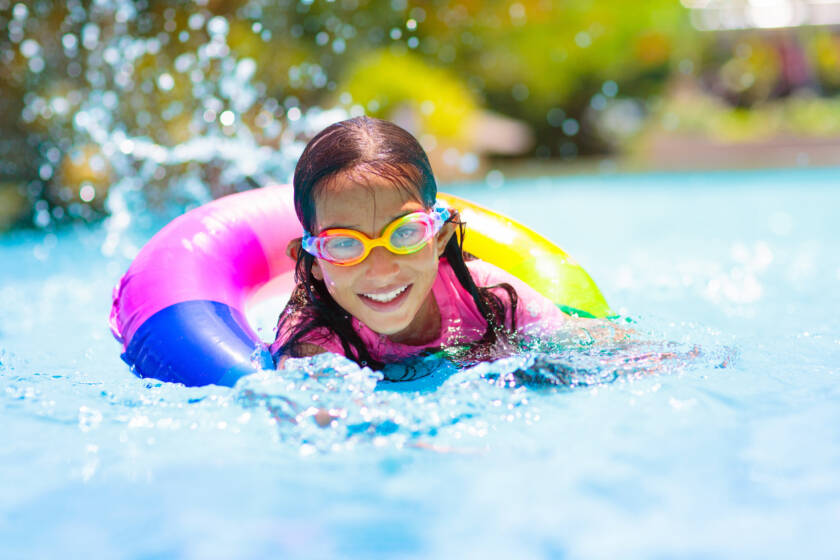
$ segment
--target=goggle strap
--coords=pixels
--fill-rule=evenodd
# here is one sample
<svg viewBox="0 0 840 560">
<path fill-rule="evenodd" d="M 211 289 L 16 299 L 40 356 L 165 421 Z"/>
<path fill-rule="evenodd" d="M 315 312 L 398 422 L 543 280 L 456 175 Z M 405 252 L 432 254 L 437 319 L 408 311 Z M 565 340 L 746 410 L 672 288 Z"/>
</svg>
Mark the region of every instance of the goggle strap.
<svg viewBox="0 0 840 560">
<path fill-rule="evenodd" d="M 435 223 L 435 231 L 438 232 L 446 221 L 451 217 L 451 213 L 447 206 L 440 200 L 436 200 L 432 210 L 431 214 Z"/>
<path fill-rule="evenodd" d="M 318 244 L 319 239 L 311 235 L 308 231 L 304 230 L 302 239 L 301 244 L 302 249 L 307 252 L 313 255 L 320 253 L 319 249 Z"/>
</svg>

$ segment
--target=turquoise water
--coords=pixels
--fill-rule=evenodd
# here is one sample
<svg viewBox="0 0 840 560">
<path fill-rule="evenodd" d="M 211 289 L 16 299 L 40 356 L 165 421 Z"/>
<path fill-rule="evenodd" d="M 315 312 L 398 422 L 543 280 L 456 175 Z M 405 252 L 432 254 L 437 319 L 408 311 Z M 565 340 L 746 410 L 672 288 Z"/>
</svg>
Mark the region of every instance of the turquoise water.
<svg viewBox="0 0 840 560">
<path fill-rule="evenodd" d="M 578 351 L 552 357 L 560 363 L 595 373 L 620 371 L 617 381 L 601 383 L 597 374 L 573 387 L 541 387 L 499 382 L 516 369 L 533 371 L 535 355 L 522 354 L 460 371 L 443 367 L 430 382 L 400 385 L 377 383 L 379 375 L 334 357 L 297 361 L 287 371 L 251 376 L 233 388 L 192 388 L 141 381 L 130 374 L 106 325 L 112 287 L 136 250 L 159 224 L 134 224 L 114 239 L 114 224 L 68 228 L 52 233 L 13 233 L 0 238 L 0 410 L 4 427 L 0 451 L 0 558 L 473 558 L 830 558 L 840 556 L 836 531 L 840 518 L 840 247 L 838 169 L 724 173 L 590 176 L 509 181 L 497 190 L 475 185 L 458 186 L 457 194 L 501 210 L 562 244 L 593 275 L 615 310 L 635 320 L 640 336 L 655 349 L 701 349 L 698 358 L 661 362 L 641 358 L 629 369 L 615 365 L 643 355 L 644 348 Z M 315 406 L 331 408 L 339 420 L 320 429 L 311 416 Z M 275 310 L 254 311 L 267 339 Z"/>
</svg>

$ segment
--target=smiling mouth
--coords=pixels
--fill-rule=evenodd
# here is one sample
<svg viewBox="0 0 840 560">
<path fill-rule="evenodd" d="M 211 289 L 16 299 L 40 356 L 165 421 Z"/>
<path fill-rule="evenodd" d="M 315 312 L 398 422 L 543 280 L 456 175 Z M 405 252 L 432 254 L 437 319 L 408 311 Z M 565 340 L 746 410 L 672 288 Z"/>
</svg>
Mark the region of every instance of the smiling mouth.
<svg viewBox="0 0 840 560">
<path fill-rule="evenodd" d="M 410 284 L 406 284 L 388 292 L 378 293 L 361 293 L 360 295 L 368 299 L 378 303 L 389 303 L 395 300 L 407 290 L 410 286 Z"/>
</svg>

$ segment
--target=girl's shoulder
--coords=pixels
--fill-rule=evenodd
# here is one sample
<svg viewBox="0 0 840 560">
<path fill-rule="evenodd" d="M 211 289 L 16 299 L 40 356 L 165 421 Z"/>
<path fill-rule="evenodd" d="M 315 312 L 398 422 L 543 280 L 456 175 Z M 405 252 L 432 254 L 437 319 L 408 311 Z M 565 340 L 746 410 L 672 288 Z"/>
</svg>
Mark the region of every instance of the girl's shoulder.
<svg viewBox="0 0 840 560">
<path fill-rule="evenodd" d="M 480 259 L 464 261 L 470 274 L 477 286 L 482 287 L 492 286 L 496 284 L 507 282 L 511 280 L 518 282 L 515 277 L 498 267 Z M 457 277 L 453 268 L 446 258 L 442 258 L 438 268 L 438 276 L 448 281 L 458 283 Z"/>
<path fill-rule="evenodd" d="M 467 262 L 467 266 L 477 286 L 481 287 L 492 288 L 501 284 L 506 284 L 513 288 L 516 293 L 517 304 L 516 308 L 517 324 L 520 328 L 533 323 L 543 323 L 548 322 L 556 325 L 565 323 L 567 318 L 551 300 L 539 293 L 528 284 L 506 271 L 488 262 L 476 259 Z M 508 292 L 500 287 L 492 291 L 507 301 Z"/>
<path fill-rule="evenodd" d="M 488 262 L 479 259 L 475 259 L 466 262 L 467 267 L 477 286 L 482 287 L 491 286 L 502 283 L 520 282 L 511 274 Z"/>
</svg>

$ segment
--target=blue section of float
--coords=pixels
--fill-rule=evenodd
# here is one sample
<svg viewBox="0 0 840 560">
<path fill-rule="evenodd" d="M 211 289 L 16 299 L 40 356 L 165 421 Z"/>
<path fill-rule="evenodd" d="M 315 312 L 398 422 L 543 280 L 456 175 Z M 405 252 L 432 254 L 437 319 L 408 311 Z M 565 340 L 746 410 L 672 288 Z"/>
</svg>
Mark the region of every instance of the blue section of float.
<svg viewBox="0 0 840 560">
<path fill-rule="evenodd" d="M 265 369 L 273 369 L 274 365 L 268 350 L 255 334 L 240 311 L 218 302 L 198 300 L 179 303 L 159 311 L 142 324 L 135 333 L 122 356 L 123 360 L 131 366 L 135 375 L 193 386 L 212 384 L 232 386 L 243 376 Z"/>
</svg>

